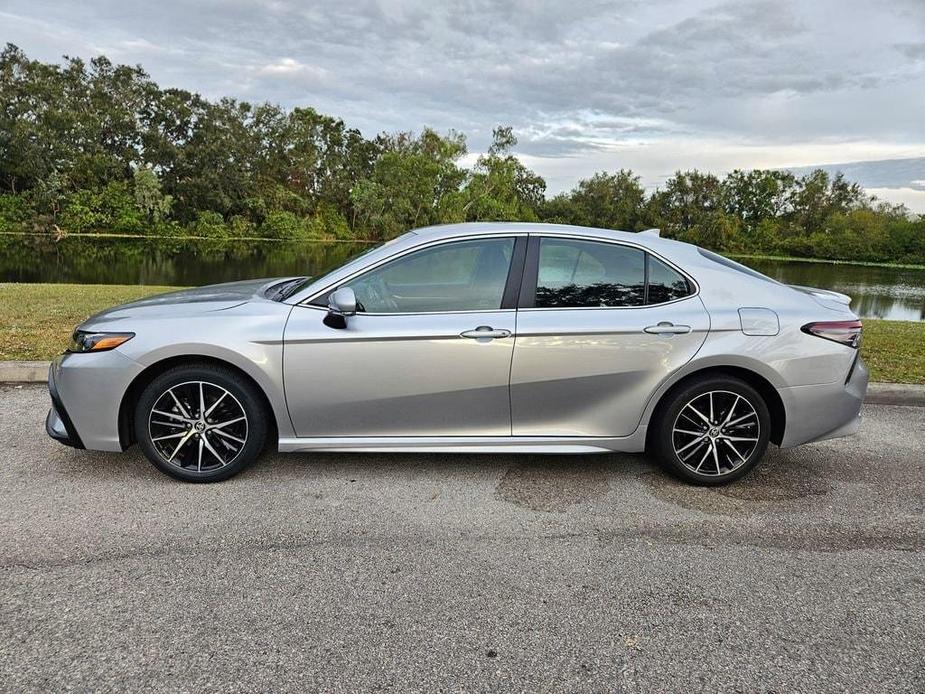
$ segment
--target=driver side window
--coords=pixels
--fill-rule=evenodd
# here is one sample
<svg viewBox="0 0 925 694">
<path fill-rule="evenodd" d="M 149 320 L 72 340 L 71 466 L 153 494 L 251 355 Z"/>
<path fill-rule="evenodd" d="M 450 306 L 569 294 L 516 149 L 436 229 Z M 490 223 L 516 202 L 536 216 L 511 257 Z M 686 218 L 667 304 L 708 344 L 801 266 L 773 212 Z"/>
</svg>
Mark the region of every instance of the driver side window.
<svg viewBox="0 0 925 694">
<path fill-rule="evenodd" d="M 493 238 L 449 243 L 411 253 L 368 272 L 344 285 L 353 289 L 357 297 L 359 313 L 411 313 L 480 310 L 495 310 L 500 309 L 514 246 L 514 238 Z"/>
</svg>

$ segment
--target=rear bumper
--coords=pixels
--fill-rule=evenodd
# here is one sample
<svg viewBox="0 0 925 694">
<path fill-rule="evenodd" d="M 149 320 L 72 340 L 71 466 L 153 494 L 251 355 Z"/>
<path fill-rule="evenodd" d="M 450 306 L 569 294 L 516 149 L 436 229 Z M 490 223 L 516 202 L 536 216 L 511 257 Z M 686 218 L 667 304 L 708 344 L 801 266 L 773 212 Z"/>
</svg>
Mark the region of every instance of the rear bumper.
<svg viewBox="0 0 925 694">
<path fill-rule="evenodd" d="M 866 393 L 869 377 L 868 369 L 859 355 L 844 382 L 785 388 L 779 390 L 786 412 L 786 427 L 781 448 L 786 448 L 810 442 L 852 435 L 858 431 L 860 424 L 860 411 Z"/>
<path fill-rule="evenodd" d="M 68 413 L 60 399 L 54 377 L 54 371 L 51 367 L 49 371 L 48 386 L 52 405 L 46 417 L 45 425 L 46 433 L 53 439 L 65 445 L 82 449 L 84 445 L 79 436 Z"/>
</svg>

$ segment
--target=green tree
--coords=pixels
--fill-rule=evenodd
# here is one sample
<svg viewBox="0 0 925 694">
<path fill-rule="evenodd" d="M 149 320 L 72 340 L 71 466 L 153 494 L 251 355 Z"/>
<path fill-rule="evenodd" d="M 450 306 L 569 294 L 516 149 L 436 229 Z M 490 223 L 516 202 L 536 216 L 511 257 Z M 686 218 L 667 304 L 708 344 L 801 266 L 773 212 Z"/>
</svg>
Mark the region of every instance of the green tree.
<svg viewBox="0 0 925 694">
<path fill-rule="evenodd" d="M 544 214 L 554 214 L 571 224 L 610 229 L 629 231 L 637 231 L 645 228 L 645 210 L 646 196 L 638 176 L 628 170 L 622 169 L 616 173 L 599 172 L 590 178 L 579 181 L 578 186 L 567 195 L 568 205 L 561 201 L 555 205 L 545 207 Z"/>
<path fill-rule="evenodd" d="M 169 215 L 173 200 L 171 196 L 162 194 L 159 178 L 150 166 L 141 166 L 134 171 L 134 191 L 135 203 L 139 210 L 145 217 L 149 223 L 158 223 Z"/>
<path fill-rule="evenodd" d="M 392 136 L 380 136 L 378 143 L 381 152 L 374 165 L 370 177 L 358 182 L 352 193 L 352 200 L 357 212 L 357 228 L 364 230 L 369 238 L 392 238 L 414 227 L 462 220 L 460 188 L 466 173 L 456 163 L 466 152 L 465 139 L 453 131 L 443 138 L 433 130 L 425 129 L 418 138 L 407 132 Z"/>
<path fill-rule="evenodd" d="M 859 184 L 847 182 L 841 172 L 833 177 L 823 170 L 818 169 L 797 180 L 791 199 L 791 208 L 788 218 L 792 222 L 791 229 L 796 229 L 803 235 L 809 235 L 824 230 L 827 219 L 834 214 L 844 214 L 867 203 L 867 199 Z"/>
<path fill-rule="evenodd" d="M 479 157 L 466 183 L 464 194 L 466 199 L 462 209 L 466 221 L 535 221 L 544 202 L 545 181 L 521 163 L 511 152 L 517 141 L 510 127 L 500 126 L 493 130 L 493 141 L 486 154 Z"/>
<path fill-rule="evenodd" d="M 198 217 L 202 211 L 214 212 L 226 218 L 235 215 L 246 215 L 248 211 L 247 200 L 258 195 L 253 163 L 257 159 L 259 148 L 257 133 L 251 126 L 255 108 L 248 103 L 223 98 L 217 104 L 209 105 L 202 119 L 196 121 L 188 140 L 183 146 L 173 171 L 175 185 L 166 189 L 174 196 L 176 214 L 183 222 Z"/>
<path fill-rule="evenodd" d="M 736 169 L 729 174 L 722 181 L 724 209 L 729 214 L 740 218 L 747 231 L 753 231 L 762 221 L 780 218 L 791 211 L 796 185 L 796 178 L 791 172 L 759 169 L 746 171 Z"/>
<path fill-rule="evenodd" d="M 648 213 L 658 227 L 664 231 L 666 236 L 724 251 L 736 244 L 740 222 L 737 218 L 725 212 L 723 202 L 723 186 L 716 176 L 695 171 L 677 172 L 663 187 L 654 193 L 650 200 Z"/>
<path fill-rule="evenodd" d="M 311 207 L 316 210 L 321 205 L 332 207 L 344 218 L 356 221 L 357 212 L 353 206 L 352 190 L 358 182 L 370 176 L 381 148 L 379 144 L 366 140 L 358 130 L 346 127 L 342 120 L 322 115 L 309 108 L 296 108 L 288 116 L 285 138 L 280 147 L 286 153 L 277 160 L 284 163 L 280 177 L 290 189 L 302 198 L 311 201 Z"/>
<path fill-rule="evenodd" d="M 0 53 L 0 226 L 5 231 L 25 230 L 57 233 L 94 230 L 136 233 L 142 230 L 165 237 L 207 235 L 203 253 L 230 236 L 266 235 L 281 238 L 391 238 L 413 227 L 447 222 L 493 220 L 550 221 L 626 230 L 657 226 L 668 236 L 722 250 L 925 263 L 925 218 L 868 197 L 859 185 L 820 170 L 798 177 L 786 171 L 736 170 L 722 178 L 696 170 L 677 173 L 648 196 L 632 171 L 602 172 L 578 182 L 574 189 L 547 200 L 545 181 L 513 153 L 518 141 L 510 127 L 496 127 L 489 149 L 467 170 L 460 163 L 467 150 L 464 136 L 453 131 L 443 137 L 435 132 L 383 134 L 369 140 L 341 120 L 304 107 L 286 110 L 272 104 L 252 104 L 232 99 L 209 100 L 185 90 L 160 88 L 139 66 L 115 65 L 103 55 L 88 60 L 66 57 L 58 65 L 34 60 L 9 43 Z"/>
</svg>

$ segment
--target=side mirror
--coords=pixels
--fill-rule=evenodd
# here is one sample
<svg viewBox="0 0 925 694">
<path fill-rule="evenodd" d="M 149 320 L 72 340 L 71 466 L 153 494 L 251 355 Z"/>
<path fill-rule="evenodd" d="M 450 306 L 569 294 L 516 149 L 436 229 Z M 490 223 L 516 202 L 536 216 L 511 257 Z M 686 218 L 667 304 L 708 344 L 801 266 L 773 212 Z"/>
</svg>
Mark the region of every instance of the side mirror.
<svg viewBox="0 0 925 694">
<path fill-rule="evenodd" d="M 325 325 L 332 328 L 339 329 L 343 329 L 347 327 L 347 317 L 355 315 L 356 313 L 357 302 L 354 290 L 349 287 L 341 287 L 331 294 L 329 298 L 328 308 L 328 312 L 323 321 Z"/>
</svg>

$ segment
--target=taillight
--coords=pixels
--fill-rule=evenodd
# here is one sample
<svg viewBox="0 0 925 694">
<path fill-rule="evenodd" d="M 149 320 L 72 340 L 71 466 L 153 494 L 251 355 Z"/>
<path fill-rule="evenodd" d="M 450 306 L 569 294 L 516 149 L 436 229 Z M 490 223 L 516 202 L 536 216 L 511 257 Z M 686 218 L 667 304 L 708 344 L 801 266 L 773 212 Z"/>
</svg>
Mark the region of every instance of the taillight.
<svg viewBox="0 0 925 694">
<path fill-rule="evenodd" d="M 861 320 L 851 320 L 847 321 L 835 321 L 815 322 L 804 325 L 801 330 L 805 333 L 840 343 L 853 348 L 857 349 L 861 343 L 862 325 Z"/>
</svg>

